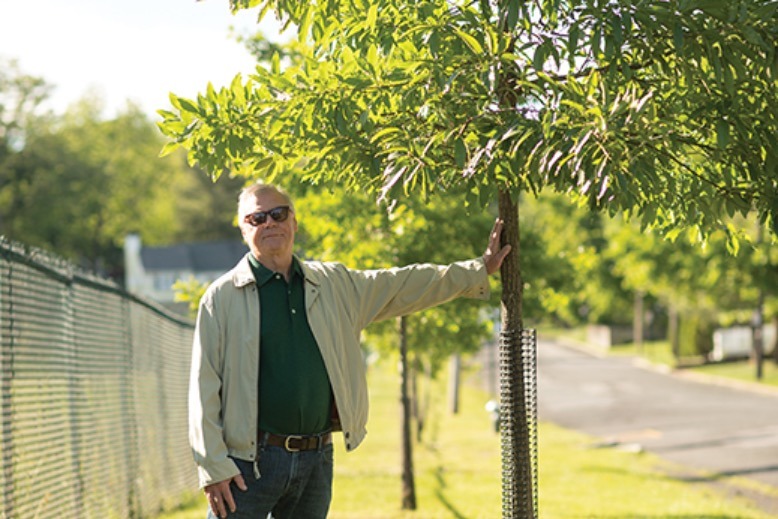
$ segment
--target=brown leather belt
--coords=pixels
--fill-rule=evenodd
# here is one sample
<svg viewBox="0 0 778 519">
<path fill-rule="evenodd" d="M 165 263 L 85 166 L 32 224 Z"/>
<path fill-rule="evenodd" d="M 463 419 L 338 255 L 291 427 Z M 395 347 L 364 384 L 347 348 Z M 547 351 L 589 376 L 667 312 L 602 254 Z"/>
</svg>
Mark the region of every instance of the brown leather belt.
<svg viewBox="0 0 778 519">
<path fill-rule="evenodd" d="M 332 436 L 331 431 L 316 435 L 281 435 L 260 431 L 259 436 L 260 445 L 269 445 L 283 448 L 288 452 L 298 452 L 303 451 L 318 450 L 332 442 Z"/>
</svg>

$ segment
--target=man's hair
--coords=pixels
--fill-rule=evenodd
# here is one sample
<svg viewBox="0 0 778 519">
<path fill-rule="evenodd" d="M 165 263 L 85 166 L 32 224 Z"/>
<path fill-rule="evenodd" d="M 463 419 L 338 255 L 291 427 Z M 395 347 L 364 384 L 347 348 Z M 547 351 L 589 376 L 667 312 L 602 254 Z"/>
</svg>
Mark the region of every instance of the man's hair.
<svg viewBox="0 0 778 519">
<path fill-rule="evenodd" d="M 289 194 L 281 187 L 271 184 L 267 184 L 260 181 L 244 188 L 240 193 L 238 199 L 238 217 L 240 222 L 245 214 L 246 213 L 242 213 L 242 208 L 246 202 L 254 201 L 263 194 L 268 193 L 274 193 L 280 195 L 290 207 L 294 211 L 294 205 Z"/>
</svg>

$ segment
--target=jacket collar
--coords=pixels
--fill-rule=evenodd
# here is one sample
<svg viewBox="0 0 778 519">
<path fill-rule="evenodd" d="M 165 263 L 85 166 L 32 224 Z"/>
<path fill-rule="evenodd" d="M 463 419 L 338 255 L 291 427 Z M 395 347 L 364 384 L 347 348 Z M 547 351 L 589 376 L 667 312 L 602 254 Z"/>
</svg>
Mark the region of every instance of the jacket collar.
<svg viewBox="0 0 778 519">
<path fill-rule="evenodd" d="M 322 275 L 320 271 L 312 268 L 307 261 L 299 261 L 299 264 L 302 268 L 304 279 L 314 285 L 317 286 L 321 285 L 322 279 Z"/>
<path fill-rule="evenodd" d="M 256 282 L 250 265 L 248 256 L 252 252 L 248 252 L 238 263 L 232 271 L 232 277 L 234 285 L 238 288 L 242 288 L 248 285 Z"/>
</svg>

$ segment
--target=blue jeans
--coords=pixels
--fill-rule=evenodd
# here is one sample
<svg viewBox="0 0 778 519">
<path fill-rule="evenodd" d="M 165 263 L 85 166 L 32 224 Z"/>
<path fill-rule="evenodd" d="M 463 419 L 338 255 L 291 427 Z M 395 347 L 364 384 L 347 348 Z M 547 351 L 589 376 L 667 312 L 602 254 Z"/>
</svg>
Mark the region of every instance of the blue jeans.
<svg viewBox="0 0 778 519">
<path fill-rule="evenodd" d="M 332 493 L 333 469 L 333 444 L 322 446 L 320 451 L 314 450 L 291 453 L 280 447 L 266 446 L 261 450 L 259 466 L 261 477 L 257 480 L 254 475 L 253 462 L 234 459 L 242 474 L 248 490 L 242 491 L 232 484 L 231 489 L 236 505 L 236 512 L 227 514 L 229 519 L 266 519 L 271 511 L 273 519 L 325 519 L 329 509 Z M 207 519 L 216 519 L 215 515 L 209 510 Z"/>
</svg>

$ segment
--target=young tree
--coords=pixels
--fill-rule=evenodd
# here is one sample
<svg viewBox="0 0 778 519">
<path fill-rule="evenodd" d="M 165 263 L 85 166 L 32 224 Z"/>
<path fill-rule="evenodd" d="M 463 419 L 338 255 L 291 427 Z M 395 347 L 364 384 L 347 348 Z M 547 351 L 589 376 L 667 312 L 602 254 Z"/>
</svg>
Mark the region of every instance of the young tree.
<svg viewBox="0 0 778 519">
<path fill-rule="evenodd" d="M 437 198 L 429 204 L 409 203 L 389 215 L 369 197 L 335 188 L 325 192 L 292 183 L 300 219 L 299 243 L 303 254 L 326 260 L 337 260 L 358 268 L 374 268 L 422 262 L 449 263 L 453 258 L 474 257 L 480 254 L 484 236 L 491 227 L 492 218 L 479 212 L 472 214 L 453 198 Z M 474 351 L 488 335 L 491 325 L 482 318 L 476 302 L 458 300 L 400 320 L 398 328 L 379 323 L 368 328 L 367 341 L 371 347 L 393 356 L 400 351 L 400 398 L 402 410 L 402 509 L 416 509 L 411 433 L 414 399 L 411 389 L 414 372 L 413 360 L 424 361 L 435 372 L 442 360 L 453 354 Z"/>
<path fill-rule="evenodd" d="M 592 209 L 626 213 L 666 232 L 682 227 L 695 227 L 704 233 L 723 224 L 726 214 L 757 212 L 761 222 L 777 225 L 778 172 L 776 95 L 778 4 L 768 0 L 660 0 L 641 2 L 622 0 L 457 1 L 329 0 L 313 3 L 284 0 L 230 0 L 233 10 L 258 6 L 299 27 L 299 58 L 284 68 L 279 58 L 244 81 L 238 76 L 231 85 L 218 91 L 211 86 L 196 101 L 171 96 L 174 111 L 163 111 L 162 129 L 172 140 L 169 147 L 185 146 L 192 160 L 217 176 L 227 166 L 247 175 L 274 176 L 294 167 L 308 178 L 375 192 L 382 199 L 399 199 L 414 190 L 425 198 L 464 183 L 474 198 L 498 200 L 506 239 L 515 249 L 503 266 L 503 333 L 512 338 L 522 327 L 522 281 L 519 273 L 518 193 L 549 188 L 585 199 Z M 504 435 L 517 458 L 507 460 L 503 513 L 508 517 L 535 517 L 537 497 L 517 486 L 526 479 L 529 455 L 523 423 L 522 387 L 505 379 Z M 516 343 L 504 343 L 507 364 L 522 362 L 513 355 Z"/>
</svg>

